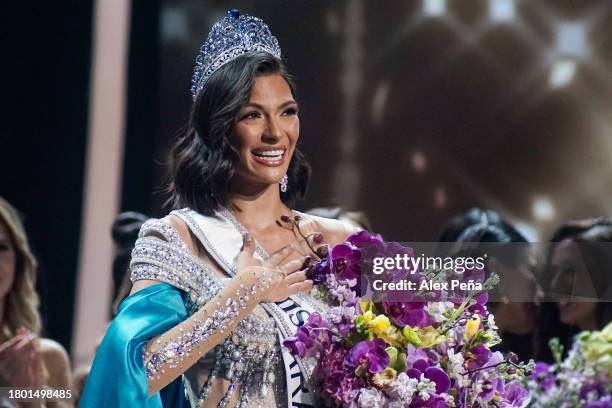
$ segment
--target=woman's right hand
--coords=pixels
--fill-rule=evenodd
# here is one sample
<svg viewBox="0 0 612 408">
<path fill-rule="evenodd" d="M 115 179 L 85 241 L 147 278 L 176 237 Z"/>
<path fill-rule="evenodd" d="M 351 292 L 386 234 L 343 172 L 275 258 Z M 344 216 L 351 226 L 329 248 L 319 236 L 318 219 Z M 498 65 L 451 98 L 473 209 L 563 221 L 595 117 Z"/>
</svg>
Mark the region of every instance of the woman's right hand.
<svg viewBox="0 0 612 408">
<path fill-rule="evenodd" d="M 15 336 L 0 345 L 0 384 L 5 386 L 24 387 L 36 387 L 42 385 L 43 381 L 42 375 L 43 371 L 42 367 L 43 363 L 42 353 L 38 344 L 38 337 L 34 334 L 25 329 L 20 328 Z"/>
<path fill-rule="evenodd" d="M 277 302 L 285 300 L 290 296 L 299 292 L 307 292 L 311 290 L 313 286 L 312 280 L 306 279 L 306 268 L 311 261 L 311 257 L 307 255 L 291 261 L 292 255 L 300 252 L 292 245 L 288 245 L 271 255 L 267 260 L 263 261 L 255 258 L 255 242 L 249 234 L 245 234 L 243 242 L 243 248 L 238 258 L 237 267 L 237 273 L 239 277 L 242 274 L 251 275 L 255 274 L 260 283 L 267 281 L 269 284 L 260 295 L 262 302 Z"/>
</svg>

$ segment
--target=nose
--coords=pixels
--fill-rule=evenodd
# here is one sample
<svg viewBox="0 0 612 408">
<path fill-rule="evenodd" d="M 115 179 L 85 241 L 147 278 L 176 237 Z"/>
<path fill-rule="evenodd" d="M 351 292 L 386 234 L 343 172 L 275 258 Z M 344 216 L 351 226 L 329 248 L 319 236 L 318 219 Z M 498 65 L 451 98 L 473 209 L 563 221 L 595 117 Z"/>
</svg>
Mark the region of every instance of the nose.
<svg viewBox="0 0 612 408">
<path fill-rule="evenodd" d="M 278 119 L 273 117 L 269 117 L 266 121 L 266 127 L 262 136 L 262 141 L 273 144 L 279 141 L 282 137 L 283 132 L 280 124 Z"/>
</svg>

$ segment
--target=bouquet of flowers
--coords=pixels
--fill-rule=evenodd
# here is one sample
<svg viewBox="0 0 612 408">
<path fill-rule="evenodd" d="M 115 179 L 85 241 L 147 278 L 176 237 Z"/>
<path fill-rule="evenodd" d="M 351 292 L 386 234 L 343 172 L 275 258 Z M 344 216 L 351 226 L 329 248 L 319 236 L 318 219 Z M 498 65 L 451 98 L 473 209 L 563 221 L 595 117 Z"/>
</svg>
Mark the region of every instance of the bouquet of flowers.
<svg viewBox="0 0 612 408">
<path fill-rule="evenodd" d="M 558 339 L 551 340 L 550 345 L 557 363 L 550 365 L 541 362 L 537 363 L 529 382 L 529 388 L 533 398 L 534 407 L 576 408 L 580 407 L 593 408 L 612 408 L 612 323 L 609 323 L 602 331 L 582 332 L 576 338 L 564 361 L 562 357 L 563 349 Z"/>
<path fill-rule="evenodd" d="M 361 298 L 361 270 L 366 252 L 372 249 L 384 253 L 412 253 L 412 249 L 396 243 L 385 243 L 382 238 L 363 231 L 348 237 L 346 242 L 318 253 L 325 255 L 310 268 L 308 275 L 316 284 L 316 290 L 331 306 L 325 313 L 315 313 L 299 328 L 295 337 L 285 340 L 284 346 L 300 357 L 316 361 L 311 388 L 326 406 L 388 408 L 411 407 L 523 407 L 529 403 L 529 395 L 523 384 L 534 363 L 520 363 L 516 354 L 504 355 L 490 348 L 500 342 L 493 316 L 486 309 L 487 291 L 496 283 L 494 275 L 485 280 L 483 292 L 458 291 L 451 293 L 440 291 L 423 291 L 403 301 L 367 300 Z M 422 271 L 397 278 L 445 280 L 445 271 Z"/>
</svg>

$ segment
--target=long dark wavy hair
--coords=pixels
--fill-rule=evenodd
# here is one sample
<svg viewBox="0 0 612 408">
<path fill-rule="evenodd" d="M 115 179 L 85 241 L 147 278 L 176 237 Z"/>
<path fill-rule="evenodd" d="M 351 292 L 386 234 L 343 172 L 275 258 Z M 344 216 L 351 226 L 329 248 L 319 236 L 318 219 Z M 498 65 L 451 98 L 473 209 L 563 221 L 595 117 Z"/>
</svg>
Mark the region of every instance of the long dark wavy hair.
<svg viewBox="0 0 612 408">
<path fill-rule="evenodd" d="M 230 182 L 235 172 L 239 157 L 230 140 L 236 115 L 242 107 L 248 103 L 256 76 L 279 74 L 286 80 L 295 99 L 296 89 L 294 78 L 288 71 L 283 61 L 266 52 L 251 52 L 238 57 L 220 68 L 210 77 L 203 91 L 196 97 L 186 125 L 179 135 L 171 151 L 169 181 L 166 187 L 168 198 L 166 205 L 174 209 L 178 208 L 189 207 L 205 215 L 211 216 L 222 207 L 227 205 Z M 281 192 L 281 200 L 290 206 L 305 197 L 310 179 L 311 169 L 302 152 L 296 147 L 287 172 L 288 180 L 288 188 L 286 192 Z"/>
</svg>

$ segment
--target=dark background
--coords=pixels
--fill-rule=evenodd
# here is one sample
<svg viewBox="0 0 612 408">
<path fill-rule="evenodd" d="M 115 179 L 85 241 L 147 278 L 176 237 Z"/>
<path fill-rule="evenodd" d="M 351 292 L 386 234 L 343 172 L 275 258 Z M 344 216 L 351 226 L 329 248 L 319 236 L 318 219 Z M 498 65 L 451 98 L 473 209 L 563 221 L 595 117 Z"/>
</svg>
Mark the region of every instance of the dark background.
<svg viewBox="0 0 612 408">
<path fill-rule="evenodd" d="M 264 19 L 278 38 L 289 67 L 298 78 L 302 146 L 315 171 L 309 197 L 299 208 L 336 204 L 364 211 L 387 240 L 434 240 L 450 217 L 473 206 L 492 207 L 514 222 L 534 240 L 546 240 L 554 228 L 564 220 L 610 214 L 612 198 L 612 3 L 605 0 L 571 1 L 567 0 L 517 1 L 512 20 L 496 23 L 488 14 L 493 0 L 448 1 L 441 16 L 427 16 L 424 1 L 233 1 L 133 1 L 132 6 L 125 151 L 121 209 L 163 215 L 161 187 L 167 148 L 188 113 L 190 80 L 196 52 L 213 22 L 233 6 Z M 40 261 L 39 287 L 48 335 L 69 347 L 80 235 L 91 55 L 93 1 L 67 1 L 32 5 L 10 5 L 6 36 L 5 106 L 0 153 L 0 193 L 23 212 L 31 240 Z M 557 26 L 565 22 L 580 24 L 585 28 L 584 44 L 577 51 L 559 49 Z M 550 77 L 557 61 L 572 61 L 577 68 L 572 80 L 560 88 L 551 87 Z"/>
</svg>

